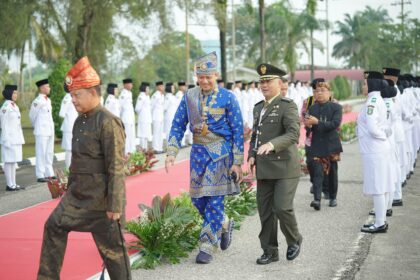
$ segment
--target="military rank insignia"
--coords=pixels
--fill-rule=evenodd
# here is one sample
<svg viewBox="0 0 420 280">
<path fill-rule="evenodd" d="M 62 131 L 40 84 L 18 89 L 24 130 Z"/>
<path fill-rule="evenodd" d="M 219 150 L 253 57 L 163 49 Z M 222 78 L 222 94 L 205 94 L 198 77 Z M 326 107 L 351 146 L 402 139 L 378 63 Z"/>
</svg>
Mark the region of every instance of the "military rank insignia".
<svg viewBox="0 0 420 280">
<path fill-rule="evenodd" d="M 267 70 L 265 65 L 262 65 L 260 68 L 261 73 L 264 75 L 266 73 L 266 69 Z"/>
<path fill-rule="evenodd" d="M 374 106 L 373 105 L 369 105 L 367 108 L 367 113 L 368 115 L 372 115 L 373 114 Z"/>
</svg>

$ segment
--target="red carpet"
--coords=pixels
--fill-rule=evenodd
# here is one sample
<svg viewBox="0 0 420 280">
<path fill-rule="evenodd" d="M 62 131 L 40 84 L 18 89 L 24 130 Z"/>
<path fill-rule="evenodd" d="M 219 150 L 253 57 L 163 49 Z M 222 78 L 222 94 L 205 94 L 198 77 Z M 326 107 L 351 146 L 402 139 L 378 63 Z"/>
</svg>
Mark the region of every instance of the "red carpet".
<svg viewBox="0 0 420 280">
<path fill-rule="evenodd" d="M 43 225 L 51 212 L 57 204 L 59 200 L 52 200 L 23 210 L 0 217 L 0 262 L 1 272 L 0 279 L 14 280 L 35 279 L 38 267 L 40 250 L 42 242 Z M 131 219 L 139 215 L 138 203 L 150 204 L 154 195 L 163 195 L 169 192 L 173 195 L 177 195 L 183 190 L 187 190 L 189 185 L 189 161 L 184 161 L 174 165 L 168 174 L 162 169 L 134 176 L 128 177 L 126 181 L 127 191 L 127 219 Z M 69 241 L 61 275 L 61 279 L 85 279 L 98 273 L 101 269 L 102 262 L 90 233 L 80 233 L 72 232 L 69 236 Z M 132 238 L 127 236 L 128 240 Z"/>
</svg>

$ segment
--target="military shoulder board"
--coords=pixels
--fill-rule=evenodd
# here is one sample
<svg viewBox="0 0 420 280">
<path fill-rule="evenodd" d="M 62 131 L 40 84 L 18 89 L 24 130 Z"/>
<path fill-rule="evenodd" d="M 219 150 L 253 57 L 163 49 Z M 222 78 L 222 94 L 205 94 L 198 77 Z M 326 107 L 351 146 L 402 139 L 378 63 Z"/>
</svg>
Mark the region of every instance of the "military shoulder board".
<svg viewBox="0 0 420 280">
<path fill-rule="evenodd" d="M 282 101 L 289 103 L 293 101 L 292 99 L 286 97 L 282 97 L 281 100 Z"/>
<path fill-rule="evenodd" d="M 254 107 L 262 103 L 264 103 L 264 100 L 262 100 L 258 102 L 254 105 Z"/>
</svg>

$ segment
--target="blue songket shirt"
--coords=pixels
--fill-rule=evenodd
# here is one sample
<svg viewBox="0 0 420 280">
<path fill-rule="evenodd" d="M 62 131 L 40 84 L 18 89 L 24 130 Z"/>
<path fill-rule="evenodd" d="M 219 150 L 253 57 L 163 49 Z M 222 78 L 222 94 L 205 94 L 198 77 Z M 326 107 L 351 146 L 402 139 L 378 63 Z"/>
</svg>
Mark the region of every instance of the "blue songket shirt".
<svg viewBox="0 0 420 280">
<path fill-rule="evenodd" d="M 204 100 L 200 87 L 189 89 L 183 97 L 175 115 L 168 139 L 168 155 L 176 156 L 181 146 L 181 141 L 183 137 L 188 123 L 190 124 L 190 129 L 193 133 L 193 144 L 191 149 L 190 162 L 190 193 L 191 197 L 196 198 L 211 196 L 229 195 L 239 193 L 239 186 L 231 180 L 230 169 L 233 164 L 242 165 L 244 156 L 243 153 L 244 149 L 243 126 L 242 118 L 239 104 L 234 94 L 225 89 L 220 87 Z M 202 103 L 206 99 L 205 107 L 207 107 L 207 120 L 208 132 L 205 136 L 196 130 L 203 126 L 202 113 L 203 109 Z"/>
</svg>

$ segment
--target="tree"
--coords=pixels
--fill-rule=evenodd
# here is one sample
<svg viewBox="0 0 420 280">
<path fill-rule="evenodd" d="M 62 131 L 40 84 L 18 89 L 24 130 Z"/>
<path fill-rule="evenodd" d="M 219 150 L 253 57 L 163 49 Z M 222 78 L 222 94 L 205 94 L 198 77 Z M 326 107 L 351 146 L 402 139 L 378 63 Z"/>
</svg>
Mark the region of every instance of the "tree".
<svg viewBox="0 0 420 280">
<path fill-rule="evenodd" d="M 221 55 L 221 73 L 222 79 L 226 82 L 226 46 L 227 14 L 227 0 L 213 0 L 213 5 L 215 17 L 218 25 L 219 31 L 219 36 Z"/>
<path fill-rule="evenodd" d="M 63 119 L 59 117 L 59 113 L 61 105 L 61 102 L 65 94 L 63 86 L 64 84 L 64 80 L 65 76 L 71 67 L 71 63 L 67 60 L 61 59 L 56 64 L 52 72 L 48 78 L 51 89 L 51 96 L 50 94 L 52 109 L 52 114 L 54 122 L 55 130 L 55 135 L 61 139 L 62 133 L 60 129 Z"/>
<path fill-rule="evenodd" d="M 141 81 L 154 82 L 158 80 L 162 80 L 166 82 L 170 81 L 175 82 L 179 80 L 184 80 L 186 76 L 186 68 L 184 63 L 186 58 L 185 49 L 185 34 L 181 32 L 174 32 L 163 37 L 162 41 L 154 45 L 143 59 L 134 60 L 124 72 L 128 76 L 133 77 L 138 84 Z M 204 54 L 201 48 L 200 42 L 190 33 L 190 57 L 193 60 Z M 193 68 L 191 63 L 190 69 L 192 72 Z"/>
<path fill-rule="evenodd" d="M 337 30 L 332 33 L 342 37 L 341 41 L 340 41 L 334 45 L 332 56 L 338 58 L 343 58 L 346 60 L 348 67 L 352 67 L 370 69 L 375 65 L 370 62 L 374 59 L 376 51 L 383 45 L 378 39 L 378 34 L 381 27 L 387 24 L 391 21 L 386 10 L 379 8 L 375 10 L 368 6 L 363 12 L 357 12 L 353 17 L 348 14 L 346 14 L 343 22 L 339 21 L 337 23 Z"/>
<path fill-rule="evenodd" d="M 279 66 L 284 65 L 291 74 L 293 80 L 299 57 L 298 51 L 303 50 L 309 54 L 309 29 L 311 26 L 314 30 L 320 28 L 319 24 L 313 22 L 315 19 L 304 12 L 298 14 L 291 11 L 290 5 L 286 2 L 278 2 L 267 7 L 265 15 L 265 28 L 267 36 L 266 45 L 266 62 L 277 64 Z M 236 42 L 238 46 L 237 51 L 238 57 L 243 60 L 245 65 L 251 67 L 255 67 L 255 57 L 259 58 L 257 62 L 261 62 L 261 54 L 260 41 L 256 40 L 260 37 L 259 16 L 257 9 L 245 5 L 237 9 L 235 14 L 237 30 Z M 314 48 L 322 49 L 322 43 L 314 39 Z"/>
<path fill-rule="evenodd" d="M 310 47 L 311 67 L 311 80 L 315 79 L 314 78 L 314 53 L 313 34 L 314 28 L 316 28 L 315 23 L 316 25 L 316 21 L 314 22 L 315 24 L 314 25 L 310 25 Z M 306 11 L 311 17 L 315 18 L 317 3 L 317 1 L 315 0 L 307 0 Z"/>
<path fill-rule="evenodd" d="M 260 37 L 260 45 L 261 61 L 266 61 L 266 40 L 265 21 L 265 1 L 263 0 L 259 0 L 258 3 L 259 3 L 258 8 L 259 6 L 259 17 Z"/>
</svg>

